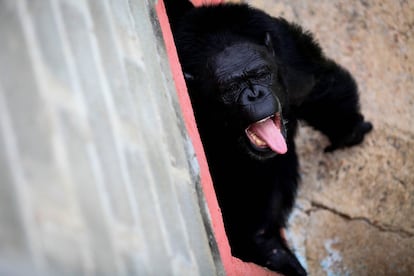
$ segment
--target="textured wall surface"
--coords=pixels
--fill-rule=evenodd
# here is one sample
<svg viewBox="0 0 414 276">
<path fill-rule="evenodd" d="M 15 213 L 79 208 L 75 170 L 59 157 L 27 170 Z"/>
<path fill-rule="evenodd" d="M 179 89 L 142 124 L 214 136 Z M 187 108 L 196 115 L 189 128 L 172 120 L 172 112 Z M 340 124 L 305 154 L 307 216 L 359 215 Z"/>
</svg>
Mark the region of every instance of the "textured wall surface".
<svg viewBox="0 0 414 276">
<path fill-rule="evenodd" d="M 43 0 L 1 0 L 0 6 L 0 275 L 213 275 L 222 273 L 220 266 L 214 262 L 204 224 L 208 219 L 202 217 L 197 192 L 197 166 L 183 126 L 161 37 L 152 2 L 119 0 L 85 1 Z"/>
<path fill-rule="evenodd" d="M 325 155 L 322 150 L 327 144 L 325 138 L 308 127 L 302 127 L 297 139 L 302 168 L 302 187 L 297 206 L 292 216 L 290 234 L 299 254 L 307 264 L 310 275 L 414 275 L 414 66 L 414 1 L 354 0 L 319 0 L 315 1 L 301 0 L 252 0 L 247 2 L 266 11 L 275 16 L 282 16 L 301 25 L 315 34 L 326 54 L 350 70 L 359 84 L 362 110 L 368 120 L 373 122 L 374 130 L 367 138 L 363 145 Z"/>
</svg>

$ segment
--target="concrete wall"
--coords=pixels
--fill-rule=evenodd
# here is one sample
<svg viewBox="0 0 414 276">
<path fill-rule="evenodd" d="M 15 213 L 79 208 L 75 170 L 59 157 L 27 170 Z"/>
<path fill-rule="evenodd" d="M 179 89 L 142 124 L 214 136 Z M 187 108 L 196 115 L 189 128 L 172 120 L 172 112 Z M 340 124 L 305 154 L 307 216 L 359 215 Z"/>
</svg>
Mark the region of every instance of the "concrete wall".
<svg viewBox="0 0 414 276">
<path fill-rule="evenodd" d="M 63 0 L 1 0 L 0 6 L 0 275 L 214 275 L 223 273 L 220 263 L 211 252 L 215 248 L 203 202 L 198 196 L 198 171 L 191 146 L 184 129 L 152 1 L 134 0 L 69 1 Z"/>
</svg>

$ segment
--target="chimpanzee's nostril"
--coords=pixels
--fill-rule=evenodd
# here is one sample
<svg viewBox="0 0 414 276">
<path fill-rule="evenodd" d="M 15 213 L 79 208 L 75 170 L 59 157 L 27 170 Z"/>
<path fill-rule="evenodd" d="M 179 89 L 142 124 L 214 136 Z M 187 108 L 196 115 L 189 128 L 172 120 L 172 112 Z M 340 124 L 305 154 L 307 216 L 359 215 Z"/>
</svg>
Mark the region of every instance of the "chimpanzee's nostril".
<svg viewBox="0 0 414 276">
<path fill-rule="evenodd" d="M 254 101 L 261 98 L 261 96 L 262 98 L 264 93 L 263 92 L 259 90 L 250 89 L 246 91 L 245 91 L 247 96 L 247 100 L 250 101 Z"/>
</svg>

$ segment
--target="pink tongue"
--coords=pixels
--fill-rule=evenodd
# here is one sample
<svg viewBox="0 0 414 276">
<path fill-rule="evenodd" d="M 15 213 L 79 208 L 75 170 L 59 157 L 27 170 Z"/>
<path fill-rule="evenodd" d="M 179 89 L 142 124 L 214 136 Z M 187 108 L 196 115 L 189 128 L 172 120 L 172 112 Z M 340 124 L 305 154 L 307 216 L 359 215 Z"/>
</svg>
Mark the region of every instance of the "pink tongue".
<svg viewBox="0 0 414 276">
<path fill-rule="evenodd" d="M 265 141 L 268 146 L 274 151 L 280 154 L 283 154 L 287 152 L 287 146 L 284 138 L 281 133 L 280 129 L 277 127 L 273 121 L 274 120 L 270 118 L 262 122 L 253 124 L 250 128 L 253 132 L 257 134 L 261 139 Z"/>
</svg>

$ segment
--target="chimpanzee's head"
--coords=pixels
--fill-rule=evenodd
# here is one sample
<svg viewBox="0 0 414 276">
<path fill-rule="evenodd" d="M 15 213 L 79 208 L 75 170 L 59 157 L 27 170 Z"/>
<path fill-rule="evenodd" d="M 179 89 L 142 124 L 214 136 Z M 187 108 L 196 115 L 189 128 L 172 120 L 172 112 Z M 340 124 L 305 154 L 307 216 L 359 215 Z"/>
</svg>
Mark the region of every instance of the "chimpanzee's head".
<svg viewBox="0 0 414 276">
<path fill-rule="evenodd" d="M 286 140 L 286 130 L 283 118 L 284 107 L 287 106 L 287 93 L 280 76 L 281 72 L 275 61 L 274 53 L 269 40 L 263 46 L 248 42 L 237 43 L 227 47 L 212 58 L 209 62 L 209 71 L 215 87 L 215 97 L 222 109 L 226 110 L 223 120 L 232 132 L 236 129 L 238 137 L 234 143 L 240 143 L 250 156 L 259 159 L 264 159 L 286 153 L 287 149 Z"/>
</svg>

